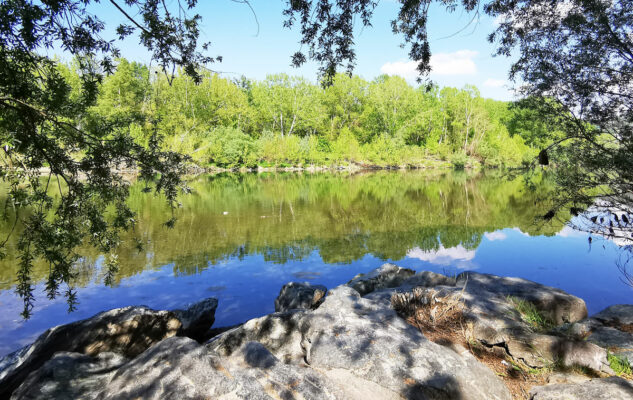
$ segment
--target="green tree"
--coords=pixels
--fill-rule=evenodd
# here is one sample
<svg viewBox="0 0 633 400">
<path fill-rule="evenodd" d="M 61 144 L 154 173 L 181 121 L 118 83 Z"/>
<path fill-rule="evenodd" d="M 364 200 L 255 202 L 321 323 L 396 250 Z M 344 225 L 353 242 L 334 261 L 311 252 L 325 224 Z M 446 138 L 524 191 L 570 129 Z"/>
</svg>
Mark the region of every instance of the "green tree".
<svg viewBox="0 0 633 400">
<path fill-rule="evenodd" d="M 477 12 L 481 9 L 501 22 L 488 39 L 498 46 L 497 54 L 507 56 L 518 55 L 509 72 L 512 79 L 519 78 L 524 84 L 521 89 L 522 95 L 536 100 L 533 107 L 540 119 L 562 132 L 562 138 L 549 145 L 556 157 L 559 189 L 558 206 L 545 216 L 551 219 L 560 208 L 571 206 L 575 214 L 599 201 L 606 216 L 596 221 L 590 229 L 612 236 L 630 236 L 633 224 L 623 222 L 622 213 L 630 222 L 633 190 L 633 110 L 631 106 L 633 79 L 633 8 L 628 0 L 578 0 L 562 1 L 540 0 L 400 0 L 399 12 L 392 22 L 393 31 L 403 35 L 405 44 L 409 45 L 411 59 L 418 62 L 418 70 L 423 78 L 430 70 L 430 49 L 427 28 L 430 4 L 439 3 L 450 11 L 460 7 L 469 12 Z M 301 45 L 308 50 L 310 58 L 322 64 L 320 71 L 326 81 L 331 80 L 338 68 L 352 70 L 355 60 L 353 23 L 357 17 L 365 27 L 370 25 L 377 2 L 364 0 L 341 2 L 330 0 L 294 0 L 288 2 L 285 13 L 288 27 L 299 22 L 302 36 Z M 457 127 L 444 124 L 442 139 L 452 128 L 453 140 L 461 130 L 465 149 L 471 136 L 468 112 L 465 121 L 455 120 Z M 308 59 L 301 51 L 293 55 L 293 62 L 299 66 Z M 544 162 L 548 161 L 547 151 L 542 151 L 539 158 Z M 528 138 L 530 144 L 540 142 Z"/>
<path fill-rule="evenodd" d="M 160 150 L 159 136 L 154 135 L 145 147 L 136 143 L 129 133 L 128 122 L 88 115 L 95 104 L 104 74 L 113 72 L 119 52 L 111 41 L 101 37 L 106 25 L 86 10 L 91 1 L 53 1 L 7 0 L 0 3 L 0 134 L 2 145 L 0 176 L 9 188 L 2 216 L 23 227 L 16 247 L 20 251 L 17 291 L 24 301 L 23 317 L 29 317 L 33 304 L 33 285 L 31 274 L 35 260 L 44 259 L 49 265 L 46 288 L 49 297 L 55 297 L 63 288 L 71 310 L 76 300 L 72 285 L 74 274 L 73 265 L 78 258 L 77 247 L 87 241 L 109 256 L 119 244 L 118 231 L 133 227 L 134 215 L 126 204 L 128 186 L 112 168 L 134 166 L 140 169 L 140 178 L 157 191 L 164 193 L 169 203 L 175 208 L 184 156 Z M 171 12 L 160 0 L 128 0 L 123 6 L 112 0 L 111 5 L 122 12 L 129 22 L 116 30 L 121 39 L 138 30 L 141 42 L 152 52 L 152 57 L 163 70 L 169 71 L 178 64 L 194 79 L 199 80 L 198 67 L 215 60 L 199 52 L 198 29 L 199 16 L 189 16 L 178 11 L 193 8 L 195 0 L 173 5 Z M 59 66 L 59 61 L 42 55 L 45 48 L 59 48 L 76 59 L 77 78 Z M 135 82 L 114 76 L 112 81 L 103 83 L 107 88 Z M 105 282 L 110 282 L 116 270 L 115 257 L 108 256 L 109 273 Z M 134 108 L 127 98 L 109 99 Z M 128 65 L 121 68 L 120 77 L 129 76 Z"/>
</svg>

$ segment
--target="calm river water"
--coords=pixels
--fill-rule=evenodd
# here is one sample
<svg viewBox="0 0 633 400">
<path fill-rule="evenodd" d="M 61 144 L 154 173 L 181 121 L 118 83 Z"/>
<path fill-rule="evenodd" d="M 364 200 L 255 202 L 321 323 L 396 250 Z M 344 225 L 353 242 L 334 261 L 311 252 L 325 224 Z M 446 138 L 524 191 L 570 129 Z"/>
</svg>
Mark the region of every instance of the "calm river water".
<svg viewBox="0 0 633 400">
<path fill-rule="evenodd" d="M 606 239 L 595 238 L 590 245 L 587 234 L 566 228 L 565 216 L 548 224 L 538 220 L 546 206 L 542 200 L 554 188 L 545 176 L 534 177 L 535 190 L 525 190 L 523 177 L 511 178 L 500 173 L 406 172 L 380 172 L 372 173 L 272 174 L 229 174 L 197 177 L 191 183 L 195 194 L 183 197 L 176 227 L 168 231 L 163 225 L 170 215 L 163 201 L 142 193 L 140 187 L 133 187 L 130 202 L 139 213 L 136 231 L 127 235 L 119 256 L 121 267 L 115 287 L 104 287 L 101 268 L 102 256 L 87 248 L 78 267 L 78 310 L 69 314 L 64 299 L 47 300 L 42 292 L 47 266 L 40 264 L 34 274 L 39 279 L 36 304 L 32 318 L 26 322 L 20 318 L 21 302 L 14 292 L 16 261 L 10 255 L 0 265 L 0 356 L 31 342 L 47 328 L 87 317 L 110 308 L 142 304 L 158 309 L 178 308 L 206 297 L 216 296 L 219 300 L 215 326 L 227 326 L 274 311 L 274 300 L 283 284 L 290 281 L 307 281 L 333 287 L 389 261 L 414 269 L 453 274 L 466 270 L 521 277 L 563 289 L 586 300 L 590 315 L 611 304 L 632 303 L 633 289 L 624 283 L 616 263 L 628 250 Z M 142 251 L 135 248 L 138 238 L 144 244 Z M 0 225 L 0 234 L 9 227 Z"/>
</svg>

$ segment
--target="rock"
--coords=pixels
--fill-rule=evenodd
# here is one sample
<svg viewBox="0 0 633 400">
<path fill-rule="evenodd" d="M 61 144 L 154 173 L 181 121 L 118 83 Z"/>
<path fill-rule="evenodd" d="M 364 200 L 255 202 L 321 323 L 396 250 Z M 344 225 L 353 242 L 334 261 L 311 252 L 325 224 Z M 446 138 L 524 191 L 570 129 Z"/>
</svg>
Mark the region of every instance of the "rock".
<svg viewBox="0 0 633 400">
<path fill-rule="evenodd" d="M 401 286 L 422 287 L 449 286 L 455 286 L 456 282 L 456 278 L 429 271 L 421 271 L 412 276 L 404 281 Z"/>
<path fill-rule="evenodd" d="M 415 274 L 415 271 L 406 268 L 402 268 L 393 264 L 387 263 L 365 274 L 359 274 L 347 283 L 347 285 L 353 288 L 362 295 L 365 295 L 379 289 L 392 288 L 399 286 L 407 279 L 411 277 Z"/>
<path fill-rule="evenodd" d="M 547 384 L 576 384 L 585 382 L 591 379 L 588 376 L 579 374 L 564 372 L 557 372 L 550 375 L 547 379 Z"/>
<path fill-rule="evenodd" d="M 326 286 L 320 285 L 312 285 L 308 283 L 289 282 L 282 287 L 278 296 L 275 300 L 275 311 L 278 312 L 286 311 L 294 309 L 313 309 L 318 307 L 324 300 L 327 290 Z"/>
<path fill-rule="evenodd" d="M 622 329 L 629 330 L 633 333 L 633 305 L 623 304 L 618 305 L 613 305 L 591 317 L 600 321 L 607 326 L 617 326 Z"/>
<path fill-rule="evenodd" d="M 22 383 L 29 373 L 38 369 L 57 352 L 74 352 L 94 356 L 104 352 L 112 352 L 131 358 L 139 354 L 152 345 L 166 338 L 176 335 L 181 325 L 175 314 L 167 311 L 156 311 L 143 306 L 119 308 L 100 313 L 91 318 L 52 328 L 41 334 L 34 343 L 19 350 L 3 358 L 0 362 L 0 398 L 6 398 Z"/>
<path fill-rule="evenodd" d="M 518 278 L 507 278 L 491 275 L 469 272 L 458 275 L 454 288 L 450 286 L 450 278 L 437 274 L 419 274 L 404 282 L 403 285 L 416 280 L 424 286 L 429 286 L 433 283 L 438 283 L 446 295 L 451 294 L 460 296 L 465 305 L 464 310 L 465 317 L 469 324 L 469 335 L 487 346 L 499 347 L 505 350 L 513 358 L 535 368 L 545 367 L 559 361 L 566 366 L 578 365 L 599 371 L 612 372 L 608 365 L 605 350 L 593 344 L 576 340 L 570 340 L 562 334 L 555 335 L 538 332 L 523 320 L 509 296 L 533 302 L 539 311 L 547 317 L 560 321 L 571 320 L 575 321 L 587 314 L 584 301 L 563 291 Z M 382 292 L 369 294 L 369 298 L 378 298 Z"/>
<path fill-rule="evenodd" d="M 100 389 L 108 383 L 118 368 L 127 362 L 126 358 L 111 352 L 105 352 L 93 357 L 77 353 L 58 352 L 40 368 L 29 375 L 22 385 L 13 393 L 12 399 L 69 399 L 92 398 L 87 394 L 96 389 Z"/>
<path fill-rule="evenodd" d="M 569 334 L 574 337 L 585 339 L 590 342 L 607 349 L 616 355 L 626 357 L 633 365 L 633 305 L 613 305 L 589 318 L 574 324 L 569 327 Z"/>
<path fill-rule="evenodd" d="M 214 323 L 215 319 L 215 314 L 218 304 L 218 300 L 215 298 L 208 298 L 188 306 L 187 310 L 173 310 L 173 312 L 182 324 L 178 334 L 181 336 L 186 336 L 196 340 L 201 340 Z"/>
<path fill-rule="evenodd" d="M 610 378 L 594 379 L 582 383 L 564 384 L 554 384 L 550 385 L 533 387 L 530 392 L 530 400 L 585 400 L 589 399 L 594 400 L 630 400 L 633 396 L 633 385 L 628 381 L 618 377 L 608 377 Z"/>
<path fill-rule="evenodd" d="M 574 322 L 579 321 L 587 317 L 587 309 L 584 300 L 560 290 L 520 278 L 508 277 L 501 277 L 493 275 L 477 273 L 469 271 L 457 276 L 456 286 L 462 288 L 466 285 L 466 291 L 472 294 L 483 293 L 481 294 L 492 293 L 502 297 L 513 296 L 533 303 L 545 316 L 558 325 L 568 322 Z"/>
<path fill-rule="evenodd" d="M 338 389 L 323 376 L 308 369 L 282 363 L 259 343 L 248 342 L 239 348 L 229 357 L 220 357 L 189 338 L 171 337 L 152 347 L 108 376 L 109 380 L 102 379 L 98 382 L 91 376 L 75 371 L 73 398 L 108 400 L 147 399 L 254 399 L 286 398 L 327 399 L 343 398 Z M 47 376 L 41 376 L 42 380 L 34 381 L 32 386 L 23 385 L 16 393 L 14 400 L 41 398 L 40 393 L 59 382 Z"/>
<path fill-rule="evenodd" d="M 613 373 L 607 360 L 607 354 L 606 350 L 594 344 L 583 341 L 570 340 L 566 338 L 550 335 L 531 333 L 525 333 L 521 335 L 515 335 L 508 339 L 506 343 L 506 347 L 510 355 L 517 360 L 521 360 L 531 367 L 545 367 L 555 362 L 559 362 L 564 366 L 580 366 L 590 368 L 596 371 L 600 371 L 609 373 Z"/>
<path fill-rule="evenodd" d="M 248 342 L 257 341 L 267 348 L 277 359 L 290 364 L 307 368 L 323 376 L 343 393 L 340 398 L 376 398 L 378 392 L 381 398 L 410 398 L 511 399 L 510 394 L 501 380 L 489 369 L 479 362 L 467 351 L 458 352 L 427 340 L 421 333 L 398 316 L 388 302 L 362 298 L 357 291 L 349 287 L 341 286 L 330 291 L 322 305 L 317 310 L 277 313 L 251 321 L 236 329 L 220 335 L 206 345 L 212 352 L 229 358 Z"/>
<path fill-rule="evenodd" d="M 292 283 L 283 287 L 275 307 L 283 311 L 257 318 L 235 327 L 217 330 L 218 335 L 203 345 L 185 337 L 166 337 L 186 333 L 209 332 L 217 302 L 209 298 L 183 311 L 159 312 L 142 307 L 122 309 L 107 318 L 108 313 L 102 313 L 91 319 L 52 329 L 30 346 L 1 361 L 0 399 L 12 393 L 15 400 L 40 398 L 143 399 L 181 398 L 248 399 L 287 398 L 322 399 L 399 399 L 403 398 L 476 400 L 483 399 L 511 399 L 510 392 L 498 376 L 458 343 L 443 345 L 432 342 L 397 314 L 391 305 L 391 294 L 405 290 L 440 291 L 444 296 L 458 296 L 463 301 L 467 335 L 491 347 L 498 353 L 507 354 L 532 366 L 544 366 L 559 360 L 565 365 L 581 365 L 605 372 L 612 372 L 606 362 L 606 349 L 569 334 L 576 331 L 599 337 L 601 329 L 616 329 L 610 325 L 616 318 L 589 319 L 559 327 L 554 333 L 538 331 L 523 320 L 508 295 L 537 303 L 540 310 L 562 321 L 576 319 L 584 305 L 567 293 L 520 279 L 472 273 L 460 275 L 456 280 L 429 272 L 418 273 L 386 263 L 380 268 L 331 290 L 325 298 L 315 299 L 317 292 L 326 292 L 323 287 Z M 533 399 L 574 398 L 597 398 L 605 392 L 611 398 L 631 398 L 631 384 L 621 380 L 596 379 L 588 381 L 561 374 L 544 387 L 533 388 Z M 616 311 L 617 319 L 622 322 L 622 310 Z M 51 358 L 52 351 L 72 351 L 59 353 Z"/>
<path fill-rule="evenodd" d="M 246 342 L 255 341 L 260 343 L 285 362 L 294 362 L 299 363 L 305 359 L 305 347 L 303 336 L 308 328 L 303 319 L 307 311 L 295 310 L 271 314 L 250 320 L 236 328 L 221 334 L 213 338 L 208 342 L 208 346 L 215 352 L 223 356 L 229 356 Z"/>
<path fill-rule="evenodd" d="M 609 327 L 600 327 L 591 332 L 591 334 L 587 337 L 587 341 L 610 350 L 613 353 L 617 355 L 626 357 L 633 366 L 633 334 L 621 331 L 615 328 Z"/>
</svg>

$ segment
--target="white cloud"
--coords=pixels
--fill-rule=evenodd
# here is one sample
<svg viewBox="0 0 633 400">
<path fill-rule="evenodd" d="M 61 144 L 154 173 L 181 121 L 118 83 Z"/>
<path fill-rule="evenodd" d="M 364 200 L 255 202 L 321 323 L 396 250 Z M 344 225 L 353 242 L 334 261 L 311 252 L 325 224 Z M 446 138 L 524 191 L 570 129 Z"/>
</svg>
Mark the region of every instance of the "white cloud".
<svg viewBox="0 0 633 400">
<path fill-rule="evenodd" d="M 484 234 L 484 237 L 489 240 L 492 241 L 500 240 L 504 240 L 508 237 L 507 236 L 504 232 L 500 231 L 493 231 L 495 232 L 488 233 L 488 232 Z"/>
<path fill-rule="evenodd" d="M 385 63 L 381 68 L 381 73 L 389 75 L 395 75 L 400 76 L 406 79 L 415 79 L 418 75 L 416 69 L 417 63 L 414 61 L 408 61 L 406 62 L 400 61 L 391 63 L 391 62 Z"/>
<path fill-rule="evenodd" d="M 461 50 L 451 53 L 437 53 L 432 55 L 430 63 L 433 75 L 473 75 L 477 73 L 477 68 L 473 58 L 477 56 L 478 52 L 470 50 Z M 397 61 L 395 62 L 387 62 L 380 69 L 383 74 L 392 75 L 397 75 L 412 80 L 418 77 L 417 66 L 417 62 L 413 61 Z"/>
<path fill-rule="evenodd" d="M 436 75 L 473 75 L 477 73 L 476 65 L 473 59 L 477 56 L 478 52 L 470 50 L 460 50 L 452 53 L 437 53 L 431 56 L 431 61 L 432 73 Z"/>
<path fill-rule="evenodd" d="M 503 87 L 507 84 L 507 81 L 498 79 L 495 79 L 489 78 L 482 84 L 487 87 L 492 87 L 496 88 Z"/>
<path fill-rule="evenodd" d="M 461 262 L 462 265 L 457 265 L 457 267 L 467 267 L 462 263 L 470 261 L 475 258 L 475 250 L 467 250 L 461 245 L 450 248 L 446 248 L 442 246 L 436 251 L 425 251 L 419 248 L 410 249 L 407 253 L 408 257 L 417 259 L 435 264 L 448 266 L 456 262 Z"/>
</svg>

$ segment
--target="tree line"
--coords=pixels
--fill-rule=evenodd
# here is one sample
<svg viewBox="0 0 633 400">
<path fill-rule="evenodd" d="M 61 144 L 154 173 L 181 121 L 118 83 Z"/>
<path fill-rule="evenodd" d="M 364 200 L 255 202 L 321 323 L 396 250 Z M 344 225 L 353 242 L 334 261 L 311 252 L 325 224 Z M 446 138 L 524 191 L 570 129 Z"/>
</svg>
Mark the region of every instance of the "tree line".
<svg viewBox="0 0 633 400">
<path fill-rule="evenodd" d="M 531 116 L 511 107 L 511 103 L 482 98 L 475 85 L 462 88 L 412 87 L 402 77 L 382 75 L 371 81 L 345 74 L 336 74 L 328 87 L 316 84 L 304 78 L 280 74 L 270 75 L 260 81 L 243 78 L 232 80 L 210 72 L 201 72 L 199 83 L 183 72 L 169 78 L 140 63 L 119 59 L 116 71 L 103 79 L 96 103 L 87 116 L 109 120 L 115 125 L 124 126 L 120 121 L 129 121 L 129 134 L 139 143 L 146 145 L 157 131 L 162 138 L 164 149 L 187 155 L 200 167 L 216 166 L 224 168 L 269 166 L 319 166 L 353 164 L 380 166 L 406 166 L 473 165 L 518 167 L 533 160 L 537 154 L 538 137 L 527 123 L 533 123 Z M 68 81 L 74 82 L 76 95 L 80 93 L 78 70 L 71 65 L 61 65 Z"/>
</svg>

